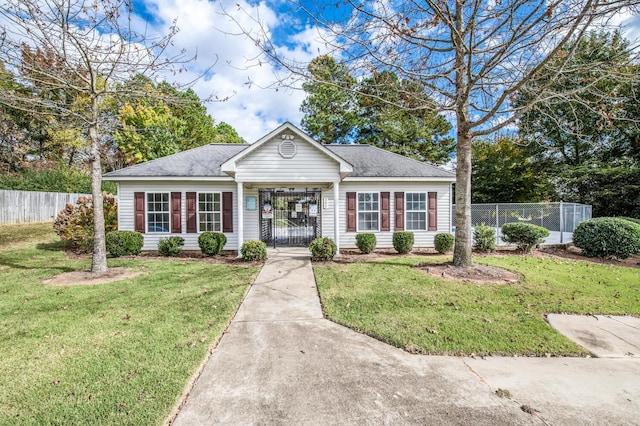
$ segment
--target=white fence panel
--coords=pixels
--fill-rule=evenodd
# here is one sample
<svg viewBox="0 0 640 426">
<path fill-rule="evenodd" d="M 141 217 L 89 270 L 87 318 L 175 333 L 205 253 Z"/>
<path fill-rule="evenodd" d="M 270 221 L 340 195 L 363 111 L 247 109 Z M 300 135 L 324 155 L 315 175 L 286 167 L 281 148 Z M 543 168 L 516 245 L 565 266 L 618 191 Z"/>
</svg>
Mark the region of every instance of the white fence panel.
<svg viewBox="0 0 640 426">
<path fill-rule="evenodd" d="M 64 208 L 67 203 L 75 203 L 80 196 L 91 196 L 88 194 L 66 193 L 0 190 L 0 224 L 5 224 L 54 221 L 58 213 Z"/>
</svg>

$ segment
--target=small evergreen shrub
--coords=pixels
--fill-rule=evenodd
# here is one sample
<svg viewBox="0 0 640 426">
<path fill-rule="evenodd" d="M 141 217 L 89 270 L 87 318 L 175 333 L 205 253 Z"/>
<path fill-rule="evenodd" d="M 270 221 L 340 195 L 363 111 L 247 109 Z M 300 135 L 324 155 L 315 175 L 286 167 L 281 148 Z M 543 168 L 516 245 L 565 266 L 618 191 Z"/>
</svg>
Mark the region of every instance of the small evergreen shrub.
<svg viewBox="0 0 640 426">
<path fill-rule="evenodd" d="M 473 236 L 474 240 L 473 248 L 479 252 L 487 253 L 495 251 L 496 245 L 496 236 L 494 227 L 487 226 L 484 223 L 475 227 Z"/>
<path fill-rule="evenodd" d="M 624 219 L 635 223 L 639 225 L 640 225 L 640 219 L 636 218 L 626 217 L 621 217 L 621 219 Z"/>
<path fill-rule="evenodd" d="M 333 239 L 326 237 L 321 237 L 313 240 L 310 245 L 309 249 L 311 253 L 313 261 L 325 261 L 332 260 L 335 255 L 337 251 L 337 246 L 333 240 Z"/>
<path fill-rule="evenodd" d="M 158 246 L 158 250 L 161 255 L 173 257 L 176 256 L 182 252 L 182 248 L 184 245 L 184 238 L 177 236 L 171 236 L 171 237 L 160 239 Z"/>
<path fill-rule="evenodd" d="M 377 239 L 375 234 L 371 233 L 356 234 L 356 244 L 359 250 L 363 253 L 367 254 L 372 252 L 375 250 L 377 243 Z"/>
<path fill-rule="evenodd" d="M 93 226 L 94 222 L 93 217 L 93 202 L 92 197 L 83 197 L 78 198 L 76 205 L 68 203 L 63 210 L 59 212 L 53 225 L 54 230 L 61 238 L 65 242 L 65 246 L 69 249 L 81 253 L 93 253 Z M 118 226 L 117 219 L 117 202 L 115 196 L 103 192 L 103 208 L 105 224 L 105 232 L 116 231 Z"/>
<path fill-rule="evenodd" d="M 575 246 L 581 248 L 585 256 L 592 257 L 615 257 L 623 259 L 635 254 L 640 253 L 640 225 L 623 218 L 601 217 L 582 222 L 577 226 L 573 233 L 573 242 Z"/>
<path fill-rule="evenodd" d="M 393 233 L 393 246 L 396 251 L 401 254 L 409 253 L 412 249 L 414 244 L 414 233 L 407 231 L 397 231 Z"/>
<path fill-rule="evenodd" d="M 144 243 L 144 239 L 141 233 L 133 231 L 112 231 L 107 233 L 105 237 L 106 249 L 113 257 L 117 257 L 129 255 L 138 255 L 141 251 Z"/>
<path fill-rule="evenodd" d="M 262 241 L 256 240 L 248 240 L 244 241 L 241 247 L 241 253 L 243 260 L 248 261 L 256 261 L 263 260 L 267 258 L 267 248 L 266 244 Z"/>
<path fill-rule="evenodd" d="M 436 250 L 440 253 L 447 253 L 453 249 L 455 239 L 453 235 L 448 233 L 440 233 L 435 235 L 434 240 L 434 245 Z"/>
<path fill-rule="evenodd" d="M 515 222 L 511 223 L 508 223 L 502 226 L 502 240 L 508 243 L 513 243 L 517 245 L 517 249 L 526 253 L 531 252 L 534 247 L 542 243 L 550 234 L 548 229 L 528 223 L 520 222 Z"/>
<path fill-rule="evenodd" d="M 198 238 L 198 243 L 201 250 L 203 254 L 210 256 L 216 255 L 220 254 L 223 248 L 227 241 L 226 237 L 223 233 L 215 232 L 203 232 Z"/>
</svg>

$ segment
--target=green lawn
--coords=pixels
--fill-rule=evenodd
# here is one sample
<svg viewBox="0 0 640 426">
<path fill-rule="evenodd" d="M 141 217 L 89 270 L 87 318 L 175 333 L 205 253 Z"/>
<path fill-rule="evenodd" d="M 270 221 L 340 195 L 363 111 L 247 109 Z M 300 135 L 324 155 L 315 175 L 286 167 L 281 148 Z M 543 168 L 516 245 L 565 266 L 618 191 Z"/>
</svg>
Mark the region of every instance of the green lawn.
<svg viewBox="0 0 640 426">
<path fill-rule="evenodd" d="M 606 266 L 579 261 L 513 255 L 509 256 L 478 258 L 476 262 L 497 266 L 517 272 L 523 277 L 519 284 L 483 285 L 444 280 L 430 276 L 412 266 L 420 262 L 450 260 L 443 257 L 399 257 L 385 262 L 315 265 L 314 269 L 325 313 L 332 320 L 410 351 L 433 354 L 522 355 L 586 355 L 585 351 L 551 328 L 544 320 L 544 313 L 613 314 L 640 315 L 640 271 L 636 268 Z"/>
<path fill-rule="evenodd" d="M 125 266 L 144 271 L 143 275 L 131 280 L 93 286 L 54 287 L 43 285 L 42 281 L 62 272 L 89 269 L 88 259 L 70 259 L 61 249 L 61 244 L 51 230 L 51 223 L 25 226 L 0 226 L 0 424 L 133 424 L 160 424 L 164 422 L 193 374 L 224 330 L 258 271 L 258 267 L 214 265 L 201 262 L 170 259 L 164 260 L 109 260 L 109 266 Z"/>
</svg>

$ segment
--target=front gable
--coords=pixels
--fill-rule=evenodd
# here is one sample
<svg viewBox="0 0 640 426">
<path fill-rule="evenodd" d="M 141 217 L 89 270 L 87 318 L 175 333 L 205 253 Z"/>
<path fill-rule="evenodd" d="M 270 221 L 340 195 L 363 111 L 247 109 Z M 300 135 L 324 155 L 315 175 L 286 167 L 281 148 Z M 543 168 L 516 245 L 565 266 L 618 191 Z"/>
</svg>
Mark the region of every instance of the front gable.
<svg viewBox="0 0 640 426">
<path fill-rule="evenodd" d="M 222 171 L 235 178 L 239 182 L 290 183 L 308 183 L 335 182 L 340 180 L 351 173 L 353 169 L 351 165 L 319 143 L 313 140 L 298 128 L 289 123 L 285 123 L 281 126 L 255 143 L 249 148 L 222 164 Z"/>
</svg>

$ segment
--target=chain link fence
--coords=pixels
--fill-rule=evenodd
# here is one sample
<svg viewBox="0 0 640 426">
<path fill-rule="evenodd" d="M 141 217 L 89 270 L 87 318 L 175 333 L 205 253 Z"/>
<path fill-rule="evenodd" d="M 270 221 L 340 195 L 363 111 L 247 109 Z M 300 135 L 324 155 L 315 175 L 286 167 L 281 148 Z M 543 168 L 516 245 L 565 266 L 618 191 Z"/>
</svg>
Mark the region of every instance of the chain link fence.
<svg viewBox="0 0 640 426">
<path fill-rule="evenodd" d="M 559 244 L 566 243 L 572 240 L 572 233 L 579 223 L 592 218 L 592 207 L 588 205 L 573 203 L 555 202 L 557 203 L 507 203 L 485 204 L 471 204 L 472 226 L 484 224 L 497 229 L 496 235 L 497 245 L 507 245 L 501 239 L 501 228 L 505 223 L 518 222 L 530 223 L 547 228 L 550 232 L 550 236 L 545 240 L 545 244 Z M 455 219 L 455 204 L 452 211 Z"/>
</svg>

